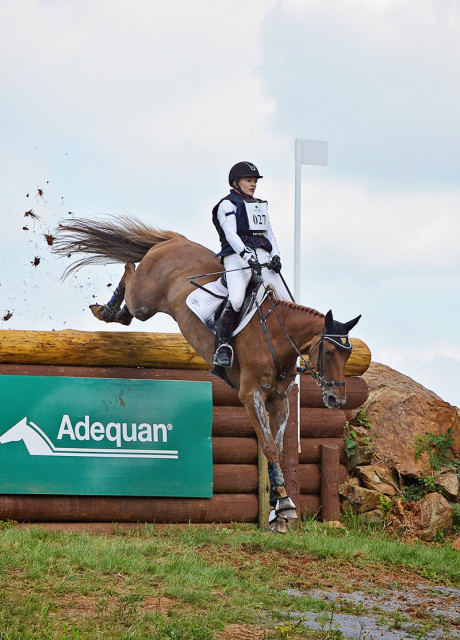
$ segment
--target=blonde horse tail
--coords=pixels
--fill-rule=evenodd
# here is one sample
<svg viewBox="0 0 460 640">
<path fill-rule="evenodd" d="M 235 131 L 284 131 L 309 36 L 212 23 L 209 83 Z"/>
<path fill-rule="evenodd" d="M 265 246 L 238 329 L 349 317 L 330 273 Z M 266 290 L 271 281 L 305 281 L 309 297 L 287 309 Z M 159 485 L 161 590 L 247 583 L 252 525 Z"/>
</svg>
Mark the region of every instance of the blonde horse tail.
<svg viewBox="0 0 460 640">
<path fill-rule="evenodd" d="M 51 252 L 63 256 L 71 257 L 74 253 L 87 255 L 75 261 L 65 269 L 62 278 L 67 278 L 70 274 L 84 266 L 94 264 L 101 264 L 139 262 L 153 246 L 165 241 L 175 238 L 185 238 L 180 234 L 170 231 L 163 231 L 147 225 L 138 220 L 125 217 L 115 217 L 99 221 L 79 218 L 63 221 L 56 230 Z"/>
</svg>

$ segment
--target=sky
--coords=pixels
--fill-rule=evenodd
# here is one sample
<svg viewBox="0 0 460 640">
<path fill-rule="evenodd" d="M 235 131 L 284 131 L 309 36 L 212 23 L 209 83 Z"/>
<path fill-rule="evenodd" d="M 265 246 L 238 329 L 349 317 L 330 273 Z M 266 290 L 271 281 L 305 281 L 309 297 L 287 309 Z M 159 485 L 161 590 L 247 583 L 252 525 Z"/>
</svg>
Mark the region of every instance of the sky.
<svg viewBox="0 0 460 640">
<path fill-rule="evenodd" d="M 295 138 L 328 142 L 328 166 L 302 166 L 300 303 L 327 312 L 343 322 L 363 314 L 352 335 L 366 342 L 375 360 L 413 378 L 451 404 L 460 407 L 460 344 L 459 337 L 460 295 L 460 4 L 455 0 L 236 0 L 229 3 L 216 0 L 0 0 L 0 171 L 2 186 L 0 193 L 0 329 L 178 331 L 177 325 L 164 314 L 127 328 L 103 325 L 90 314 L 88 304 L 107 302 L 122 275 L 123 265 L 87 267 L 62 283 L 60 276 L 69 262 L 52 255 L 45 236 L 52 234 L 60 220 L 72 217 L 99 218 L 110 215 L 134 217 L 159 228 L 172 229 L 216 251 L 220 248 L 211 219 L 212 206 L 228 193 L 227 175 L 231 166 L 244 159 L 255 163 L 264 177 L 255 194 L 268 200 L 271 222 L 279 244 L 285 279 L 293 288 Z"/>
</svg>

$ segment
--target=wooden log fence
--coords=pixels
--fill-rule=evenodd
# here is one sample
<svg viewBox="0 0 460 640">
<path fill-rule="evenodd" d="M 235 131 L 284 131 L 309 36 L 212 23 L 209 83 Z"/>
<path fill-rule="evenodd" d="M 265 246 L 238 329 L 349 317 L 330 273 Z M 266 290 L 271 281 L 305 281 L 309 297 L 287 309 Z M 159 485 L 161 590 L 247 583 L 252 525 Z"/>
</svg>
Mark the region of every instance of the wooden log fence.
<svg viewBox="0 0 460 640">
<path fill-rule="evenodd" d="M 267 479 L 262 479 L 265 461 L 258 447 L 256 437 L 235 391 L 209 372 L 209 365 L 202 360 L 180 334 L 155 334 L 135 332 L 82 332 L 78 331 L 42 332 L 43 331 L 0 331 L 0 375 L 12 375 L 207 381 L 213 384 L 213 498 L 176 498 L 46 495 L 0 495 L 0 520 L 39 522 L 117 522 L 195 523 L 232 522 L 264 523 L 269 512 Z M 340 519 L 338 487 L 346 478 L 343 430 L 346 420 L 344 410 L 325 410 L 322 400 L 322 393 L 309 375 L 302 375 L 299 390 L 294 386 L 290 400 L 291 411 L 284 442 L 284 464 L 287 489 L 304 517 L 317 515 L 326 520 Z M 367 399 L 367 387 L 362 375 L 370 364 L 370 351 L 362 341 L 352 338 L 353 353 L 347 366 L 347 403 L 344 409 L 357 409 Z M 297 416 L 300 423 L 300 444 L 298 440 Z M 298 414 L 297 393 L 300 397 L 300 409 Z"/>
</svg>

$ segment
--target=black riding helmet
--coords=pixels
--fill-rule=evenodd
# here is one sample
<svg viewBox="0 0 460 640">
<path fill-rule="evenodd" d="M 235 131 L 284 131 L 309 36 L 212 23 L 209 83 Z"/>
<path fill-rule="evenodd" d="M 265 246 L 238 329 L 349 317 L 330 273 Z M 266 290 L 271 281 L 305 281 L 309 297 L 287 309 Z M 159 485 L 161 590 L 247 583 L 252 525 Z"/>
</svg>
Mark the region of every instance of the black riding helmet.
<svg viewBox="0 0 460 640">
<path fill-rule="evenodd" d="M 229 183 L 232 188 L 234 180 L 238 183 L 239 179 L 252 177 L 260 179 L 264 177 L 259 174 L 257 167 L 253 164 L 249 162 L 244 161 L 236 164 L 232 167 L 229 173 Z"/>
</svg>

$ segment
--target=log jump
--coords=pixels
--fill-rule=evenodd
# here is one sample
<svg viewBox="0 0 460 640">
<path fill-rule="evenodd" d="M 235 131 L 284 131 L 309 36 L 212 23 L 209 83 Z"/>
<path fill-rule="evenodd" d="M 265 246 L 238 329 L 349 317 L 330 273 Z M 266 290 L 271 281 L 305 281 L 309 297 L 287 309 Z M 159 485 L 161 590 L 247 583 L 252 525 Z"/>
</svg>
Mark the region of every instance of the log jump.
<svg viewBox="0 0 460 640">
<path fill-rule="evenodd" d="M 213 399 L 212 439 L 213 449 L 213 498 L 187 498 L 49 495 L 16 495 L 0 494 L 0 519 L 31 522 L 109 522 L 202 523 L 259 522 L 261 512 L 268 507 L 268 489 L 260 486 L 259 474 L 260 456 L 256 437 L 236 392 L 210 373 L 210 367 L 179 334 L 159 334 L 143 332 L 88 332 L 68 330 L 55 332 L 6 330 L 0 332 L 0 375 L 51 376 L 161 380 L 182 380 L 211 382 Z M 289 423 L 286 430 L 284 451 L 286 484 L 303 517 L 318 516 L 326 520 L 338 520 L 340 516 L 338 485 L 346 479 L 343 431 L 346 420 L 344 411 L 324 409 L 321 391 L 309 374 L 301 376 L 300 389 L 293 387 Z M 367 399 L 367 385 L 361 376 L 368 368 L 371 358 L 370 351 L 361 340 L 352 337 L 353 352 L 347 364 L 347 409 L 358 409 Z M 297 429 L 297 417 L 300 423 L 300 453 Z M 297 416 L 297 392 L 300 396 L 300 410 Z"/>
</svg>

